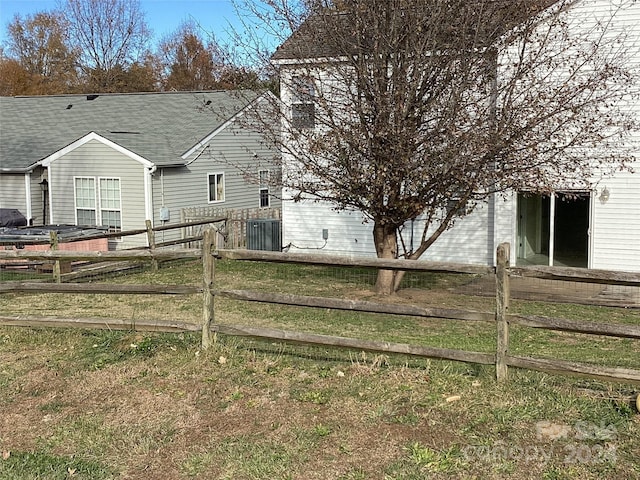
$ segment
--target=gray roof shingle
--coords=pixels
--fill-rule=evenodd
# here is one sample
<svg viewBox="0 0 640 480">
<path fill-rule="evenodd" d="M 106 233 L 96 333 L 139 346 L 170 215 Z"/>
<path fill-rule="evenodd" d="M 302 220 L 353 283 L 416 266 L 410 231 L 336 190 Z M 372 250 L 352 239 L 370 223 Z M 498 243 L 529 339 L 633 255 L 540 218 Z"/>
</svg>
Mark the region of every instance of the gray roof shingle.
<svg viewBox="0 0 640 480">
<path fill-rule="evenodd" d="M 184 164 L 182 155 L 239 112 L 258 96 L 255 92 L 212 91 L 208 92 L 184 92 L 78 95 L 33 96 L 25 97 L 0 97 L 0 171 L 27 171 L 36 163 L 90 133 L 94 132 L 137 154 L 158 166 L 168 166 Z"/>
<path fill-rule="evenodd" d="M 367 28 L 367 23 L 375 19 L 377 15 L 365 9 L 360 13 L 346 13 L 329 9 L 307 18 L 292 35 L 279 46 L 271 57 L 271 61 L 330 58 L 346 55 L 368 53 L 376 40 L 372 37 L 374 30 Z M 454 46 L 460 46 L 458 37 L 467 36 L 480 44 L 489 44 L 494 42 L 502 35 L 520 23 L 558 2 L 560 0 L 494 0 L 474 1 L 469 0 L 458 3 L 466 5 L 462 10 L 459 4 L 450 5 L 450 23 L 443 25 L 439 32 L 443 37 L 438 40 L 445 46 L 451 37 Z M 416 28 L 415 19 L 421 20 L 427 29 L 433 20 L 431 16 L 432 3 L 427 2 L 422 5 L 423 10 L 411 9 L 411 27 Z M 395 17 L 401 27 L 407 27 L 401 23 L 408 20 L 402 15 Z M 356 27 L 356 19 L 362 23 L 361 32 Z"/>
</svg>

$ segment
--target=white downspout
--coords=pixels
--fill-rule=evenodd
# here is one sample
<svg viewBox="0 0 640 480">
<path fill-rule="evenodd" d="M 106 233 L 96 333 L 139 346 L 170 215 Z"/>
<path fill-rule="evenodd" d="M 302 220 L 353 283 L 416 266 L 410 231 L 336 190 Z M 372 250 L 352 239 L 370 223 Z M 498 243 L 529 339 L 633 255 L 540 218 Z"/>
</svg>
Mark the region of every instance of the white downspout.
<svg viewBox="0 0 640 480">
<path fill-rule="evenodd" d="M 145 168 L 144 181 L 145 210 L 145 215 L 146 219 L 151 221 L 153 226 L 153 201 L 152 180 L 152 176 L 155 172 L 157 168 L 154 164 L 151 168 Z"/>
<path fill-rule="evenodd" d="M 550 195 L 550 211 L 549 246 L 549 255 L 548 266 L 553 266 L 554 260 L 554 252 L 555 244 L 554 246 L 555 230 L 555 216 L 556 196 L 555 192 Z"/>
<path fill-rule="evenodd" d="M 25 178 L 25 191 L 26 215 L 27 221 L 29 225 L 32 223 L 33 219 L 32 207 L 31 194 L 31 172 L 27 172 L 29 173 L 25 173 L 24 180 Z"/>
<path fill-rule="evenodd" d="M 46 167 L 48 186 L 47 194 L 48 198 L 48 206 L 49 222 L 46 222 L 46 218 L 43 219 L 43 223 L 47 223 L 52 225 L 55 224 L 54 219 L 54 211 L 52 199 L 53 193 L 53 185 L 51 171 L 51 165 Z"/>
</svg>

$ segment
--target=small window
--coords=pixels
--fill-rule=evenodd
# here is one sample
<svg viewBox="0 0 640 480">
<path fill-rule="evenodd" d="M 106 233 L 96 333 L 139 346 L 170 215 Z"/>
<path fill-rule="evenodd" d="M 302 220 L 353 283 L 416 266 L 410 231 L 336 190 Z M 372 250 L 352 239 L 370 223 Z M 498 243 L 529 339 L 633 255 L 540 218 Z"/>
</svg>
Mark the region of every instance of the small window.
<svg viewBox="0 0 640 480">
<path fill-rule="evenodd" d="M 224 173 L 213 173 L 208 175 L 208 193 L 209 197 L 208 199 L 210 203 L 217 202 L 223 202 L 225 199 Z"/>
<path fill-rule="evenodd" d="M 292 127 L 299 129 L 313 129 L 315 126 L 315 89 L 311 78 L 297 76 L 293 78 L 292 109 L 291 113 L 292 117 Z"/>
<path fill-rule="evenodd" d="M 261 170 L 259 173 L 259 183 L 260 185 L 259 190 L 260 208 L 267 208 L 270 206 L 269 185 L 269 170 Z"/>
<path fill-rule="evenodd" d="M 446 210 L 447 215 L 453 211 L 454 216 L 464 216 L 471 212 L 470 211 L 468 203 L 466 203 L 463 205 L 458 205 L 461 199 L 457 198 L 452 198 L 447 201 Z"/>
</svg>

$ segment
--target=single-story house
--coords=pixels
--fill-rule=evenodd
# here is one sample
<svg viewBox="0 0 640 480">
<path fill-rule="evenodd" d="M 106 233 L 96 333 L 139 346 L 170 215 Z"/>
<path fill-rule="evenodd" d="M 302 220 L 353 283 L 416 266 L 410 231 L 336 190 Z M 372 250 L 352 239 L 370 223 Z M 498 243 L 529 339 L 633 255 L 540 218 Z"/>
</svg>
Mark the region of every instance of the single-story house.
<svg viewBox="0 0 640 480">
<path fill-rule="evenodd" d="M 431 246 L 421 258 L 427 260 L 494 265 L 496 248 L 503 242 L 511 243 L 511 264 L 571 266 L 601 269 L 640 271 L 640 162 L 637 149 L 640 145 L 640 132 L 633 132 L 630 144 L 636 157 L 631 169 L 604 176 L 594 171 L 590 190 L 566 191 L 560 182 L 556 192 L 550 195 L 531 195 L 524 191 L 491 196 L 469 215 L 460 219 Z M 283 193 L 283 245 L 290 245 L 299 252 L 353 255 L 375 255 L 371 224 L 360 211 L 336 211 L 333 204 L 301 196 L 298 191 L 285 189 Z M 330 61 L 340 61 L 320 45 L 304 49 L 311 55 L 301 59 L 295 43 L 304 41 L 304 32 L 298 31 L 283 44 L 271 59 L 279 68 L 282 81 L 282 101 L 291 107 L 291 122 L 311 120 L 313 89 L 302 100 L 285 88 L 295 84 L 296 76 L 309 75 L 313 67 L 321 71 Z M 636 47 L 640 44 L 640 4 L 636 2 L 621 3 L 604 0 L 586 0 L 575 2 L 574 8 L 587 18 L 606 19 L 608 13 L 620 7 L 615 25 L 623 24 L 628 33 L 627 41 L 635 55 L 630 62 L 640 69 L 640 53 Z M 404 225 L 402 233 L 405 243 L 419 242 L 424 220 L 419 215 L 415 220 Z M 640 106 L 630 101 L 627 108 L 640 114 Z M 301 123 L 303 129 L 310 127 Z"/>
<path fill-rule="evenodd" d="M 255 92 L 205 91 L 185 92 L 0 97 L 0 208 L 18 209 L 34 225 L 61 225 L 102 226 L 114 232 L 144 228 L 146 219 L 156 225 L 180 222 L 180 209 L 188 207 L 218 207 L 229 209 L 280 207 L 278 195 L 270 191 L 268 179 L 280 171 L 273 161 L 274 155 L 257 128 L 251 125 L 248 114 L 264 98 Z M 146 245 L 146 237 L 141 235 L 110 241 L 110 249 L 127 248 Z"/>
</svg>

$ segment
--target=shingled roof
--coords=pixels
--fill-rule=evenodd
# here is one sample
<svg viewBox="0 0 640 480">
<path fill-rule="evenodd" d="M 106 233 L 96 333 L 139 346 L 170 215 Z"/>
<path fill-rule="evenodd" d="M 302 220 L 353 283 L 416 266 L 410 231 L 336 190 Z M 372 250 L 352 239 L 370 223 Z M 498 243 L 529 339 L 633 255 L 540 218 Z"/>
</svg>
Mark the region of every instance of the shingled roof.
<svg viewBox="0 0 640 480">
<path fill-rule="evenodd" d="M 210 91 L 206 92 L 183 92 L 50 96 L 0 97 L 0 171 L 26 172 L 42 160 L 88 134 L 94 132 L 159 166 L 184 165 L 182 155 L 221 126 L 256 98 L 257 94 L 253 92 Z"/>
<path fill-rule="evenodd" d="M 374 31 L 367 28 L 367 20 L 359 13 L 328 10 L 307 18 L 294 33 L 277 48 L 271 58 L 275 63 L 290 60 L 333 58 L 345 55 L 365 52 L 368 43 L 372 43 L 374 39 L 369 36 Z M 462 9 L 451 8 L 451 22 L 439 28 L 442 35 L 451 38 L 457 38 L 462 35 L 473 36 L 475 45 L 490 44 L 517 25 L 538 14 L 560 0 L 484 0 L 480 1 L 466 0 Z M 395 16 L 398 22 L 407 21 L 406 28 L 419 28 L 416 18 L 424 19 L 424 25 L 429 25 L 430 5 L 427 1 L 422 12 L 411 11 L 407 16 L 401 15 Z M 356 26 L 359 22 L 362 26 L 360 33 Z M 442 38 L 443 45 L 448 38 Z"/>
</svg>

